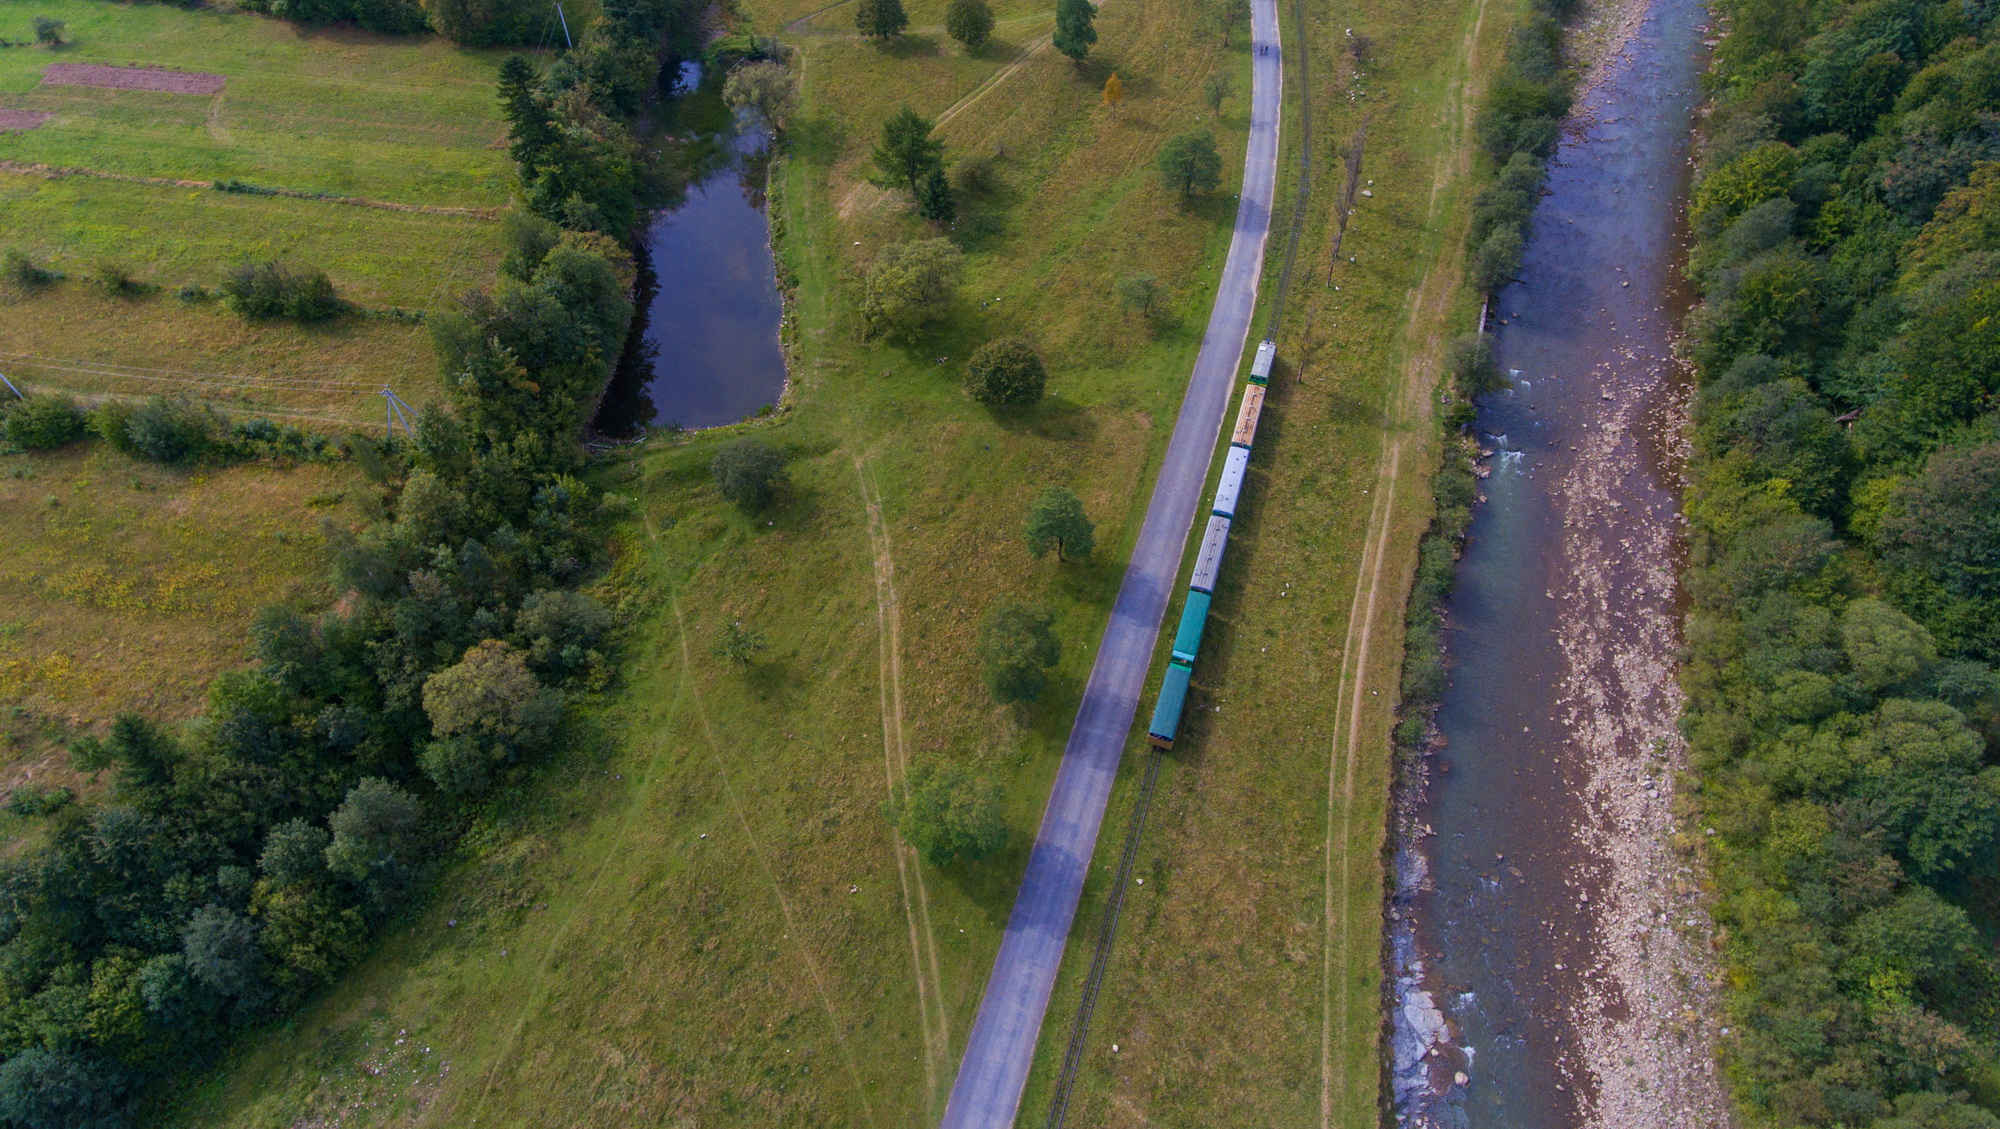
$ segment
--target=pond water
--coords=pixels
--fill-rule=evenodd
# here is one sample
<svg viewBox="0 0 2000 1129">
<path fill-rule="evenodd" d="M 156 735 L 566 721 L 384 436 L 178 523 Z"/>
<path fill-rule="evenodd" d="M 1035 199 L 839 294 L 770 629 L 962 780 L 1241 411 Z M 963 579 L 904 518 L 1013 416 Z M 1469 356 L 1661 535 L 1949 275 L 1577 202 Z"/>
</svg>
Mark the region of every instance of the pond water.
<svg viewBox="0 0 2000 1129">
<path fill-rule="evenodd" d="M 1619 831 L 1600 802 L 1605 766 L 1646 763 L 1648 734 L 1673 731 L 1672 651 L 1677 640 L 1678 482 L 1672 447 L 1685 387 L 1670 346 L 1687 299 L 1679 280 L 1691 117 L 1703 53 L 1701 0 L 1653 0 L 1638 33 L 1579 107 L 1552 163 L 1546 193 L 1532 222 L 1521 277 L 1494 301 L 1496 354 L 1514 386 L 1481 402 L 1477 423 L 1489 470 L 1448 611 L 1450 680 L 1437 720 L 1443 744 L 1400 792 L 1388 966 L 1396 988 L 1390 1036 L 1398 1122 L 1412 1126 L 1536 1129 L 1621 1123 L 1604 1096 L 1603 1030 L 1629 1019 L 1615 946 L 1632 928 L 1606 929 L 1606 905 L 1637 897 L 1617 859 Z M 1624 1125 L 1687 1123 L 1663 1112 Z M 1649 803 L 1656 795 L 1642 777 L 1631 789 Z M 1647 1048 L 1632 1046 L 1623 1061 L 1646 1063 Z M 1657 1086 L 1649 1097 L 1664 1108 L 1675 1099 Z"/>
<path fill-rule="evenodd" d="M 787 377 L 779 335 L 782 307 L 777 285 L 764 194 L 768 137 L 760 127 L 735 118 L 722 103 L 717 79 L 704 82 L 698 64 L 684 64 L 660 130 L 668 144 L 680 146 L 694 174 L 682 201 L 652 214 L 641 240 L 639 306 L 628 347 L 597 416 L 596 429 L 610 435 L 631 435 L 646 427 L 702 428 L 748 419 L 778 401 Z"/>
</svg>

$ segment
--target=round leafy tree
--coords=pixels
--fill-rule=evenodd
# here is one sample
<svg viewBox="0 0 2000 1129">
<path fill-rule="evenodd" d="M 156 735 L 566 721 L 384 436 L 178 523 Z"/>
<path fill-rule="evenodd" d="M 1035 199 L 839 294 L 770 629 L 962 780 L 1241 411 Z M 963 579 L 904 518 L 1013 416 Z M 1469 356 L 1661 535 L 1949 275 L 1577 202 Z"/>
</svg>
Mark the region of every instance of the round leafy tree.
<svg viewBox="0 0 2000 1129">
<path fill-rule="evenodd" d="M 978 52 L 989 40 L 994 24 L 994 15 L 985 0 L 951 0 L 946 13 L 945 24 L 949 34 L 972 52 Z"/>
<path fill-rule="evenodd" d="M 1034 348 L 1024 337 L 1009 337 L 989 341 L 974 353 L 966 369 L 965 381 L 968 392 L 977 400 L 988 405 L 1028 405 L 1038 402 L 1044 394 L 1046 379 L 1045 368 Z"/>
<path fill-rule="evenodd" d="M 774 497 L 784 469 L 784 458 L 773 447 L 759 440 L 745 437 L 720 449 L 710 465 L 719 490 L 725 498 L 745 510 L 753 511 L 763 509 Z"/>
</svg>

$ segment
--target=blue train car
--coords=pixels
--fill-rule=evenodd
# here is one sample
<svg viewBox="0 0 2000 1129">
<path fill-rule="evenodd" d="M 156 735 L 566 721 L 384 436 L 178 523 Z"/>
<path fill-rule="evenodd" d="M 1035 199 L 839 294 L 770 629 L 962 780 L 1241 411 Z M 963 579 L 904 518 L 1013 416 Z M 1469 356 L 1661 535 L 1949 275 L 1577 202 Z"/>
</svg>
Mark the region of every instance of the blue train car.
<svg viewBox="0 0 2000 1129">
<path fill-rule="evenodd" d="M 1241 490 L 1246 477 L 1250 452 L 1249 448 L 1231 445 L 1212 508 L 1212 515 L 1233 519 Z"/>
<path fill-rule="evenodd" d="M 1190 583 L 1195 592 L 1213 593 L 1229 531 L 1230 518 L 1212 515 L 1208 523 Z"/>
<path fill-rule="evenodd" d="M 1148 738 L 1153 747 L 1171 749 L 1180 721 L 1191 680 L 1191 668 L 1175 659 L 1168 665 L 1149 727 Z"/>
</svg>

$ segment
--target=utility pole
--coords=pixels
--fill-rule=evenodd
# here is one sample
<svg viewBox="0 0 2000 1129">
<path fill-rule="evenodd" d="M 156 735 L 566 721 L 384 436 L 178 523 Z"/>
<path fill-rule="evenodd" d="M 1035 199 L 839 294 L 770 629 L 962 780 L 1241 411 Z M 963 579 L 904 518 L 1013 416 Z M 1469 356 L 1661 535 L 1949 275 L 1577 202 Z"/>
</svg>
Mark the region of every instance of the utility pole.
<svg viewBox="0 0 2000 1129">
<path fill-rule="evenodd" d="M 4 384 L 18 399 L 25 400 L 25 394 L 7 378 L 2 374 L 0 374 L 0 384 Z"/>
<path fill-rule="evenodd" d="M 416 411 L 397 395 L 392 389 L 385 385 L 380 391 L 385 401 L 386 438 L 393 438 L 397 424 L 400 423 L 407 438 L 414 439 L 414 429 L 410 417 Z"/>
<path fill-rule="evenodd" d="M 555 6 L 564 32 L 567 49 L 568 48 L 573 50 L 573 45 L 567 25 L 565 16 L 560 2 L 556 2 Z"/>
</svg>

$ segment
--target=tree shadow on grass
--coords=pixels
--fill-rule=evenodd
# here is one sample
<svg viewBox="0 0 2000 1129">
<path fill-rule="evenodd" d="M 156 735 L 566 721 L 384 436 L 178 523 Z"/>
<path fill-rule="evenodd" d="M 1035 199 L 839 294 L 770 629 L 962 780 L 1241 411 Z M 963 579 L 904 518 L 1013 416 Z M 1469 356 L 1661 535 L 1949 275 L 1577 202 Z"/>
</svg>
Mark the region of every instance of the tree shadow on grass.
<svg viewBox="0 0 2000 1129">
<path fill-rule="evenodd" d="M 905 33 L 886 44 L 882 49 L 885 54 L 900 59 L 935 57 L 942 53 L 940 46 L 935 38 L 928 35 Z"/>
<path fill-rule="evenodd" d="M 786 143 L 791 153 L 810 164 L 819 167 L 827 167 L 838 159 L 845 143 L 845 131 L 838 119 L 828 113 L 796 117 L 786 133 Z"/>
<path fill-rule="evenodd" d="M 1095 418 L 1079 403 L 1059 395 L 1051 395 L 1034 405 L 1022 407 L 999 407 L 991 409 L 990 414 L 998 425 L 1009 432 L 1058 441 L 1087 441 L 1096 435 L 1098 425 Z"/>
</svg>

